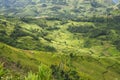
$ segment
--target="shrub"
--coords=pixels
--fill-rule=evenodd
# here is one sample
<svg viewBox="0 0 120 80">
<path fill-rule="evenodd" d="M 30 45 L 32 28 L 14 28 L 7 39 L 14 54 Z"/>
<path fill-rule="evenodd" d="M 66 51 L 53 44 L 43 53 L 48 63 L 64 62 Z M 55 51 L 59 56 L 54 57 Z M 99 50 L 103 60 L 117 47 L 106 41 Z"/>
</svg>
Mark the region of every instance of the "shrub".
<svg viewBox="0 0 120 80">
<path fill-rule="evenodd" d="M 55 52 L 57 50 L 52 46 L 46 46 L 44 47 L 46 51 Z"/>
<path fill-rule="evenodd" d="M 39 80 L 50 80 L 51 76 L 51 69 L 47 66 L 43 64 L 40 66 L 39 66 L 38 79 Z"/>
<path fill-rule="evenodd" d="M 92 46 L 92 42 L 90 40 L 86 40 L 84 43 L 84 47 L 86 48 L 90 48 Z"/>
<path fill-rule="evenodd" d="M 59 68 L 61 67 L 56 65 L 51 65 L 52 72 L 52 76 L 53 75 L 55 80 L 80 80 L 80 76 L 79 75 L 76 71 L 72 70 L 72 69 L 67 71 L 63 69 Z"/>
<path fill-rule="evenodd" d="M 93 25 L 86 24 L 84 25 L 76 25 L 78 26 L 74 25 L 70 25 L 67 30 L 73 33 L 88 33 L 89 32 L 94 28 Z"/>
<path fill-rule="evenodd" d="M 113 42 L 113 43 L 120 52 L 120 39 L 118 39 Z"/>
<path fill-rule="evenodd" d="M 0 80 L 2 79 L 2 78 L 6 73 L 5 68 L 4 70 L 3 65 L 4 64 L 0 63 Z"/>
<path fill-rule="evenodd" d="M 39 76 L 31 72 L 29 72 L 27 77 L 25 77 L 25 80 L 37 80 L 38 77 Z"/>
<path fill-rule="evenodd" d="M 104 36 L 108 35 L 108 33 L 109 31 L 105 29 L 95 29 L 93 30 L 92 31 L 90 37 L 91 38 L 96 38 L 100 36 Z"/>
<path fill-rule="evenodd" d="M 15 39 L 18 37 L 27 36 L 29 34 L 23 30 L 22 29 L 21 27 L 17 25 L 12 33 L 11 33 L 10 37 L 14 38 Z"/>
<path fill-rule="evenodd" d="M 25 77 L 25 80 L 51 80 L 51 69 L 47 66 L 43 64 L 42 63 L 40 67 L 39 65 L 39 70 L 37 74 L 30 72 L 29 71 L 28 76 Z"/>
<path fill-rule="evenodd" d="M 27 77 L 25 77 L 25 80 L 39 80 L 37 79 L 38 77 L 39 76 L 31 72 L 29 72 Z"/>
</svg>

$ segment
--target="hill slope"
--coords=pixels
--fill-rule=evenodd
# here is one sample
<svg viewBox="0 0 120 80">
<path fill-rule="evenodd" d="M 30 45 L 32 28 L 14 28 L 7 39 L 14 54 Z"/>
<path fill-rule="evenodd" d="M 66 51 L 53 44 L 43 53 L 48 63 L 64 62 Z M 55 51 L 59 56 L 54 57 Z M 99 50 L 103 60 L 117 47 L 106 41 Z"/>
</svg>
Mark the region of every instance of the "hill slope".
<svg viewBox="0 0 120 80">
<path fill-rule="evenodd" d="M 1 0 L 0 3 L 0 14 L 3 15 L 15 16 L 24 17 L 34 17 L 38 16 L 36 17 L 45 16 L 63 16 L 63 14 L 76 16 L 76 15 L 79 16 L 90 16 L 96 13 L 96 14 L 101 15 L 105 14 L 106 13 L 106 9 L 107 7 L 112 5 L 114 4 L 112 0 L 74 0 L 76 1 L 70 0 Z"/>
<path fill-rule="evenodd" d="M 63 55 L 53 54 L 45 52 L 41 52 L 22 50 L 14 48 L 2 43 L 0 43 L 0 56 L 1 54 L 0 62 L 4 62 L 4 66 L 8 69 L 12 71 L 13 79 L 14 77 L 15 79 L 14 74 L 18 74 L 19 76 L 19 73 L 23 75 L 24 74 L 31 69 L 34 71 L 36 71 L 37 66 L 38 66 L 42 63 L 48 65 L 48 66 L 55 65 L 59 66 L 60 65 L 62 69 L 66 71 L 70 69 L 72 70 L 72 69 L 78 72 L 79 76 L 84 79 L 97 80 L 104 80 L 102 79 L 109 80 L 120 79 L 119 73 L 120 70 L 119 65 L 120 67 L 120 63 L 119 61 L 120 57 L 100 57 L 100 58 L 89 56 L 72 56 L 72 57 L 68 55 Z M 71 61 L 68 61 L 69 60 Z"/>
<path fill-rule="evenodd" d="M 95 19 L 95 17 L 91 17 L 88 22 L 88 19 L 81 20 L 83 19 L 81 18 L 79 19 L 75 21 L 76 20 L 65 20 L 65 21 L 52 18 L 42 18 L 38 19 L 34 18 L 20 18 L 22 19 L 16 18 L 5 18 L 5 17 L 0 20 L 1 24 L 0 35 L 1 33 L 0 41 L 15 47 L 27 50 L 38 50 L 52 52 L 69 54 L 72 53 L 79 55 L 86 55 L 84 54 L 95 56 L 119 56 L 119 49 L 120 51 L 119 44 L 120 46 L 119 37 L 120 32 L 119 29 L 119 18 L 117 22 L 117 19 L 118 17 L 111 18 L 108 20 L 113 21 L 113 22 L 109 23 L 109 21 L 106 24 L 106 19 L 102 19 L 102 22 L 101 19 L 103 17 L 99 17 Z M 94 22 L 94 20 L 96 21 L 98 22 Z"/>
<path fill-rule="evenodd" d="M 62 21 L 64 20 L 53 18 L 23 18 L 5 17 L 1 16 L 0 23 L 0 42 L 0 62 L 4 62 L 5 68 L 10 70 L 9 74 L 12 74 L 14 79 L 20 78 L 23 80 L 25 74 L 26 75 L 31 69 L 33 72 L 37 72 L 37 69 L 39 65 L 44 64 L 48 66 L 53 72 L 57 72 L 59 73 L 51 74 L 52 75 L 54 79 L 61 80 L 61 78 L 66 78 L 65 75 L 67 75 L 69 79 L 73 80 L 77 78 L 78 78 L 79 75 L 80 80 L 88 80 L 86 79 L 93 80 L 109 80 L 120 79 L 119 75 L 120 73 L 120 67 L 119 69 L 120 63 L 119 59 L 120 61 L 119 36 L 119 17 L 112 17 L 114 18 L 108 17 L 107 19 L 109 20 L 106 24 L 106 18 L 104 17 L 93 17 L 89 17 L 89 21 L 88 19 L 68 20 Z M 113 22 L 109 23 L 112 19 Z M 74 71 L 77 74 L 73 74 Z M 61 73 L 62 70 L 64 74 Z M 21 48 L 22 49 L 17 49 L 17 48 Z M 7 75 L 5 76 L 9 76 L 11 75 Z M 17 77 L 14 75 L 18 75 Z M 114 25 L 112 26 L 109 25 Z M 10 46 L 7 45 L 12 45 Z M 33 50 L 38 50 L 36 51 Z"/>
<path fill-rule="evenodd" d="M 1 14 L 0 19 L 0 79 L 6 80 L 8 78 L 11 80 L 26 80 L 34 78 L 37 78 L 32 80 L 39 80 L 38 78 L 46 78 L 42 80 L 46 80 L 49 75 L 49 80 L 119 80 L 120 78 L 120 22 L 119 24 L 120 18 L 120 12 L 119 3 L 112 7 L 113 3 L 112 0 L 96 0 L 98 1 L 92 0 L 74 0 L 76 1 L 70 0 L 30 0 L 0 0 L 0 10 Z M 3 63 L 3 68 L 2 66 Z M 38 69 L 39 66 L 39 71 Z"/>
</svg>

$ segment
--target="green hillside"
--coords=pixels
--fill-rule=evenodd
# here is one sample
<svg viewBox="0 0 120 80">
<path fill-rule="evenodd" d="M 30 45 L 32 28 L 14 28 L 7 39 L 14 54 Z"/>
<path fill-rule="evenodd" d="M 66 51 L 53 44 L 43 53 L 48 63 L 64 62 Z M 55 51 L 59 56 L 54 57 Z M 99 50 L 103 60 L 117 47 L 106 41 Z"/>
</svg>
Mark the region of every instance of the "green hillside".
<svg viewBox="0 0 120 80">
<path fill-rule="evenodd" d="M 45 66 L 49 67 L 44 69 L 48 69 L 51 71 L 50 76 L 50 80 L 54 80 L 52 79 L 59 80 L 92 80 L 111 80 L 120 79 L 119 74 L 120 74 L 119 70 L 120 62 L 119 63 L 120 57 L 120 50 L 119 46 L 120 46 L 119 37 L 120 39 L 119 33 L 120 35 L 119 26 L 119 19 L 117 14 L 114 18 L 108 17 L 89 17 L 89 19 L 81 18 L 76 19 L 78 20 L 64 20 L 53 18 L 25 18 L 5 17 L 1 16 L 0 23 L 0 42 L 1 40 L 0 47 L 0 59 L 1 63 L 4 63 L 5 72 L 6 72 L 2 79 L 9 78 L 17 80 L 21 80 L 26 79 L 33 78 L 33 76 L 37 78 L 37 74 L 42 73 L 40 72 L 37 73 L 38 69 L 38 66 L 42 66 L 47 65 Z M 31 69 L 33 73 L 28 73 Z M 42 69 L 40 70 L 45 70 L 43 69 L 45 68 L 41 67 Z M 40 80 L 38 79 L 32 79 L 35 80 Z M 109 22 L 112 20 L 112 23 Z M 108 20 L 107 22 L 105 21 Z M 31 75 L 32 77 L 29 76 Z M 26 78 L 25 77 L 26 74 Z"/>
<path fill-rule="evenodd" d="M 0 61 L 3 62 L 4 62 L 4 68 L 9 70 L 4 76 L 3 80 L 8 77 L 9 78 L 11 78 L 12 75 L 12 79 L 17 80 L 20 78 L 21 80 L 25 79 L 23 77 L 23 75 L 26 75 L 28 71 L 32 70 L 32 71 L 36 72 L 38 67 L 39 66 L 43 64 L 47 65 L 53 71 L 56 69 L 53 69 L 49 66 L 55 66 L 56 68 L 59 67 L 60 69 L 57 69 L 56 74 L 54 74 L 50 75 L 52 76 L 58 80 L 62 80 L 57 77 L 54 76 L 58 76 L 57 74 L 62 73 L 58 71 L 63 70 L 64 72 L 64 73 L 68 74 L 69 78 L 73 80 L 74 80 L 75 76 L 80 76 L 80 79 L 78 80 L 104 80 L 102 79 L 109 80 L 107 79 L 111 80 L 120 79 L 119 74 L 119 68 L 120 64 L 119 60 L 120 58 L 119 56 L 115 57 L 94 57 L 86 55 L 87 56 L 78 56 L 72 55 L 74 56 L 68 55 L 62 55 L 54 54 L 46 52 L 36 51 L 22 50 L 14 48 L 2 43 L 0 43 L 0 54 L 1 56 Z M 61 75 L 62 78 L 65 79 L 64 75 Z M 77 73 L 78 74 L 73 74 L 73 72 Z"/>
<path fill-rule="evenodd" d="M 103 56 L 118 56 L 120 48 L 118 47 L 120 46 L 119 37 L 120 32 L 119 29 L 119 19 L 120 18 L 116 17 L 113 18 L 115 19 L 109 18 L 109 21 L 106 22 L 107 18 L 103 19 L 101 18 L 103 17 L 91 17 L 88 19 L 83 19 L 81 18 L 77 20 L 60 20 L 52 18 L 42 18 L 38 19 L 34 18 L 8 18 L 4 17 L 4 18 L 0 20 L 1 24 L 0 35 L 1 33 L 0 41 L 5 43 L 14 47 L 21 48 L 19 49 L 31 50 L 46 51 L 54 53 L 63 53 L 68 54 L 73 53 L 78 55 L 82 55 Z M 113 23 L 108 23 L 111 21 L 113 21 Z"/>
<path fill-rule="evenodd" d="M 0 80 L 120 80 L 120 21 L 120 5 L 119 0 L 79 0 L 0 0 Z"/>
<path fill-rule="evenodd" d="M 66 15 L 66 17 L 70 15 L 73 15 L 70 17 L 73 17 L 77 15 L 78 16 L 90 16 L 95 14 L 98 15 L 102 15 L 107 13 L 106 8 L 107 8 L 112 5 L 115 5 L 112 0 L 74 0 L 76 1 L 72 0 L 16 0 L 18 1 L 14 0 L 1 0 L 0 3 L 0 14 L 3 15 L 24 17 L 31 17 L 35 16 L 33 17 L 49 16 L 54 16 L 59 17 L 65 15 Z M 69 16 L 68 18 L 70 18 Z"/>
</svg>

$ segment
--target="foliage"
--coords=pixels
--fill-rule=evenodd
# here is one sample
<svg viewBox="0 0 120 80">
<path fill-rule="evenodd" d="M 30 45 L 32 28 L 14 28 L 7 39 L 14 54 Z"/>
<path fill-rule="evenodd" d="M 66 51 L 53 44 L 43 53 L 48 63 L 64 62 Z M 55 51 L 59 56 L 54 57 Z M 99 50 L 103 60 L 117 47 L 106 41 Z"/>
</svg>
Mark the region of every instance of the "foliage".
<svg viewBox="0 0 120 80">
<path fill-rule="evenodd" d="M 96 38 L 100 36 L 108 35 L 108 29 L 106 32 L 106 29 L 96 29 L 92 30 L 90 37 L 92 38 Z"/>
<path fill-rule="evenodd" d="M 31 72 L 29 72 L 27 77 L 25 77 L 25 80 L 38 80 L 38 75 L 35 74 Z"/>
<path fill-rule="evenodd" d="M 49 67 L 43 64 L 39 67 L 38 78 L 38 80 L 50 80 L 51 76 L 51 71 Z"/>
<path fill-rule="evenodd" d="M 70 25 L 68 29 L 68 31 L 75 33 L 86 33 L 92 30 L 94 27 L 93 25 L 89 24 L 85 23 L 87 24 L 81 25 L 76 25 L 78 26 L 72 25 Z"/>
<path fill-rule="evenodd" d="M 120 52 L 120 39 L 118 39 L 114 41 L 113 44 L 117 46 L 116 47 Z"/>
<path fill-rule="evenodd" d="M 94 0 L 90 1 L 76 0 L 75 1 L 71 0 L 31 0 L 23 1 L 25 0 L 20 1 L 16 1 L 14 0 L 10 1 L 10 0 L 5 1 L 1 0 L 0 3 L 0 10 L 1 14 L 20 17 L 30 17 L 43 16 L 47 15 L 48 16 L 52 16 L 50 15 L 54 16 L 60 14 L 65 10 L 70 11 L 70 14 L 74 14 L 77 18 L 78 15 L 81 16 L 83 15 L 88 16 L 94 15 L 94 13 L 97 13 L 98 15 L 105 14 L 105 9 L 110 6 L 114 4 L 113 3 L 112 1 L 107 2 L 109 1 L 104 0 L 100 1 L 102 0 Z M 91 7 L 95 8 L 95 11 L 91 11 Z M 62 16 L 66 15 L 66 13 L 62 13 L 64 14 L 60 16 Z M 106 2 L 106 3 L 103 2 L 107 1 Z M 118 6 L 117 6 L 118 8 L 120 7 Z M 74 17 L 72 16 L 71 16 L 69 17 Z M 39 5 L 40 7 L 37 6 Z M 72 8 L 69 8 L 70 7 Z"/>
<path fill-rule="evenodd" d="M 0 63 L 0 80 L 1 80 L 6 73 L 6 71 L 3 67 L 3 63 Z"/>
<path fill-rule="evenodd" d="M 49 67 L 43 64 L 42 63 L 40 67 L 39 65 L 39 70 L 37 74 L 35 74 L 31 72 L 29 72 L 27 77 L 25 77 L 25 80 L 51 80 L 51 71 Z"/>
<path fill-rule="evenodd" d="M 19 26 L 15 26 L 15 28 L 11 35 L 9 36 L 15 39 L 18 37 L 20 37 L 28 35 L 28 33 L 22 30 L 23 29 Z"/>
<path fill-rule="evenodd" d="M 92 7 L 99 8 L 97 7 L 102 7 L 102 5 L 96 1 L 92 1 L 94 2 L 91 2 Z"/>
<path fill-rule="evenodd" d="M 75 79 L 80 80 L 80 78 L 77 72 L 73 70 L 65 71 L 65 70 L 60 68 L 60 65 L 59 67 L 55 65 L 51 65 L 52 72 L 52 76 L 53 75 L 55 79 L 60 80 L 77 80 Z"/>
<path fill-rule="evenodd" d="M 119 21 L 120 19 L 118 15 L 102 15 L 108 13 L 104 13 L 99 16 L 98 15 L 91 15 L 91 17 L 89 13 L 84 12 L 84 10 L 88 11 L 89 11 L 89 8 L 87 10 L 83 5 L 83 13 L 81 9 L 80 8 L 80 13 L 77 13 L 77 15 L 70 11 L 64 8 L 66 10 L 60 9 L 60 14 L 58 14 L 53 17 L 53 16 L 45 18 L 47 16 L 35 18 L 25 18 L 6 17 L 0 16 L 0 61 L 2 62 L 6 62 L 6 67 L 14 72 L 9 73 L 17 77 L 13 78 L 13 80 L 15 80 L 19 78 L 19 76 L 23 76 L 22 77 L 29 72 L 27 77 L 26 75 L 25 79 L 28 80 L 53 80 L 51 79 L 60 80 L 95 80 L 102 80 L 107 79 L 111 80 L 118 79 L 120 78 L 119 73 L 120 69 L 119 68 L 120 64 L 119 63 L 120 57 L 119 59 L 120 53 L 120 38 L 120 33 L 119 28 L 120 30 L 120 25 Z M 50 10 L 54 6 L 49 7 L 49 4 L 45 3 L 47 6 L 43 8 L 48 8 L 48 6 Z M 97 14 L 96 13 L 99 8 L 97 7 L 98 8 L 93 8 L 95 12 L 94 14 Z M 39 68 L 38 73 L 36 69 L 38 65 L 42 65 Z M 62 6 L 68 4 L 61 4 L 60 2 L 60 7 L 64 7 Z M 78 4 L 77 6 L 74 5 L 78 10 L 79 8 Z M 83 14 L 81 18 L 80 16 L 81 12 Z M 87 3 L 86 7 L 90 7 Z M 16 76 L 16 74 L 16 73 L 20 74 Z M 54 4 L 58 4 L 59 3 L 54 3 Z M 102 12 L 103 11 L 99 11 L 97 12 Z M 40 64 L 40 63 L 44 63 L 45 64 Z M 33 3 L 36 4 L 38 3 Z M 42 16 L 42 11 L 41 14 Z M 89 15 L 87 16 L 84 15 Z M 39 50 L 37 51 L 34 50 Z M 70 55 L 68 56 L 65 55 Z"/>
</svg>

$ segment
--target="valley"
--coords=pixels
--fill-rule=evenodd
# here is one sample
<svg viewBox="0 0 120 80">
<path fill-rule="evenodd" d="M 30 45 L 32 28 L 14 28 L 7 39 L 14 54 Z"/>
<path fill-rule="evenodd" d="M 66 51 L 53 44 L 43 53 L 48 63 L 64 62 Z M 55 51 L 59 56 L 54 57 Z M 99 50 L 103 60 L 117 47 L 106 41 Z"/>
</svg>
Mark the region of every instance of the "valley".
<svg viewBox="0 0 120 80">
<path fill-rule="evenodd" d="M 76 1 L 70 0 L 21 0 L 15 1 L 17 0 L 1 0 L 0 3 L 0 80 L 119 80 L 120 78 L 120 22 L 119 24 L 120 18 L 120 6 L 119 1 L 105 0 L 74 0 Z"/>
</svg>

